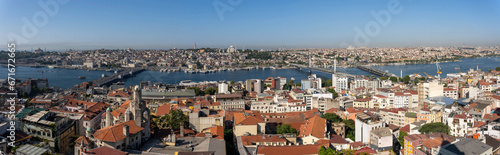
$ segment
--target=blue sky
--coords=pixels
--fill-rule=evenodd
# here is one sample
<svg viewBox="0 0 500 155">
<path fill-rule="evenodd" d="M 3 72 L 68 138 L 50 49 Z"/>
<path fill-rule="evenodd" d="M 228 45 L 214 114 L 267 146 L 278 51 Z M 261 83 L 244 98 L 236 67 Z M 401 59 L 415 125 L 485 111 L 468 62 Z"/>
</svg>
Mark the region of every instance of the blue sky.
<svg viewBox="0 0 500 155">
<path fill-rule="evenodd" d="M 25 23 L 22 19 L 32 22 L 34 16 L 46 13 L 37 1 L 1 0 L 0 5 L 0 37 L 0 42 L 8 43 L 8 34 L 15 34 L 26 39 L 22 41 L 18 40 L 18 49 L 45 48 L 52 50 L 112 48 L 161 49 L 182 48 L 191 48 L 196 41 L 197 47 L 211 47 L 224 48 L 237 43 L 239 48 L 272 49 L 283 47 L 292 48 L 333 48 L 349 46 L 388 47 L 443 46 L 462 46 L 462 42 L 469 46 L 500 46 L 500 1 L 491 0 L 479 1 L 451 0 L 381 0 L 377 1 L 369 0 L 347 1 L 328 0 L 308 1 L 277 0 L 273 1 L 249 0 L 241 0 L 241 3 L 232 4 L 229 2 L 239 0 L 143 1 L 115 0 L 103 1 L 92 0 L 84 1 L 72 0 L 59 6 L 58 12 L 53 16 L 48 16 L 46 24 L 35 26 L 38 30 L 31 37 L 22 34 Z M 366 24 L 380 24 L 370 12 L 387 11 L 391 2 L 398 2 L 402 12 L 392 15 L 386 26 L 381 26 L 378 32 L 368 37 L 369 41 L 363 40 L 363 44 L 355 43 L 358 33 L 354 30 L 358 28 L 364 33 Z M 223 9 L 231 10 L 223 13 L 220 18 L 214 3 L 224 5 Z M 53 1 L 51 0 L 41 0 L 40 2 Z M 372 26 L 369 30 L 376 31 Z"/>
</svg>

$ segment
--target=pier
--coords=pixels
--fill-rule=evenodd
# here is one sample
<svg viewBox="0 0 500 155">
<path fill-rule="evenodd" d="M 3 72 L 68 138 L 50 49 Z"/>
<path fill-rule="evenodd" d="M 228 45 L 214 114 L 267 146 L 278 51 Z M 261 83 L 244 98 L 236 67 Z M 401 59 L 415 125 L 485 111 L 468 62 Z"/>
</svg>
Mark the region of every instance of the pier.
<svg viewBox="0 0 500 155">
<path fill-rule="evenodd" d="M 394 74 L 383 71 L 376 69 L 364 66 L 357 66 L 358 69 L 371 73 L 375 75 L 383 77 L 386 77 L 397 76 L 395 75 Z"/>
<path fill-rule="evenodd" d="M 139 73 L 143 71 L 145 71 L 145 69 L 129 69 L 127 70 L 121 71 L 117 73 L 111 74 L 111 75 L 100 78 L 90 82 L 96 85 L 94 86 L 100 87 L 106 85 L 110 85 L 115 82 L 117 82 L 130 77 Z"/>
</svg>

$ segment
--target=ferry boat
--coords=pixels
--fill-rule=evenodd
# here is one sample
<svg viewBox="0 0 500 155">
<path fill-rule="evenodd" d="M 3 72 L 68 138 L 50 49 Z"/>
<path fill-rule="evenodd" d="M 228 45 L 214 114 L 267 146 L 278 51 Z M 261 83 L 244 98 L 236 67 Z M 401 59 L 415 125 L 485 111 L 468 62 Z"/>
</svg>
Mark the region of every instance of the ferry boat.
<svg viewBox="0 0 500 155">
<path fill-rule="evenodd" d="M 114 70 L 112 69 L 109 69 L 105 71 L 109 72 L 114 72 Z"/>
<path fill-rule="evenodd" d="M 460 70 L 460 68 L 453 68 L 456 70 Z"/>
<path fill-rule="evenodd" d="M 54 66 L 51 65 L 47 66 L 49 69 L 52 69 L 56 67 Z"/>
<path fill-rule="evenodd" d="M 86 77 L 84 76 L 79 76 L 78 79 L 86 79 Z"/>
</svg>

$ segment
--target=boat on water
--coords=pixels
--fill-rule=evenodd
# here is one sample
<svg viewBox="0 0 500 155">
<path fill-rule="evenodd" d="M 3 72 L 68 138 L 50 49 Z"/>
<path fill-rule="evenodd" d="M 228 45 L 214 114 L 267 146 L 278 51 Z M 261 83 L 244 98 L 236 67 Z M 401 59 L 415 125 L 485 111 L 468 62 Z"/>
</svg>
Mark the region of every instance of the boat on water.
<svg viewBox="0 0 500 155">
<path fill-rule="evenodd" d="M 79 76 L 78 79 L 86 79 L 86 77 L 84 76 Z"/>
<path fill-rule="evenodd" d="M 456 67 L 458 68 L 453 68 L 456 70 L 460 70 L 460 68 Z"/>
<path fill-rule="evenodd" d="M 105 71 L 109 72 L 114 72 L 114 70 L 112 69 L 109 69 Z"/>
<path fill-rule="evenodd" d="M 51 65 L 47 66 L 49 69 L 52 69 L 56 67 L 54 66 Z"/>
</svg>

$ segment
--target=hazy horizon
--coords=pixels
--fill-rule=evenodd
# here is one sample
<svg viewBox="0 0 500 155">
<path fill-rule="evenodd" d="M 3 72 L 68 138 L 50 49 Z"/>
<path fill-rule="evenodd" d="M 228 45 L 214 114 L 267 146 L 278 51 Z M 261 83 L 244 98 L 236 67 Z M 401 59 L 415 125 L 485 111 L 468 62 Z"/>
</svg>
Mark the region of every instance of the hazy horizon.
<svg viewBox="0 0 500 155">
<path fill-rule="evenodd" d="M 441 1 L 419 0 L 355 1 L 258 1 L 238 0 L 230 1 L 220 0 L 191 2 L 185 1 L 97 1 L 45 1 L 31 2 L 8 0 L 0 2 L 0 18 L 7 22 L 1 25 L 0 34 L 7 37 L 0 38 L 0 42 L 7 43 L 15 37 L 18 43 L 18 50 L 45 49 L 50 51 L 106 49 L 124 49 L 128 48 L 139 49 L 190 49 L 196 42 L 197 47 L 224 48 L 237 44 L 239 49 L 276 49 L 284 47 L 298 49 L 312 48 L 321 49 L 330 48 L 363 47 L 459 47 L 464 45 L 469 47 L 486 46 L 500 46 L 500 1 L 455 1 L 449 0 Z M 34 32 L 25 30 L 35 28 Z M 7 46 L 0 48 L 6 50 Z"/>
</svg>

